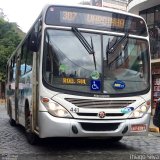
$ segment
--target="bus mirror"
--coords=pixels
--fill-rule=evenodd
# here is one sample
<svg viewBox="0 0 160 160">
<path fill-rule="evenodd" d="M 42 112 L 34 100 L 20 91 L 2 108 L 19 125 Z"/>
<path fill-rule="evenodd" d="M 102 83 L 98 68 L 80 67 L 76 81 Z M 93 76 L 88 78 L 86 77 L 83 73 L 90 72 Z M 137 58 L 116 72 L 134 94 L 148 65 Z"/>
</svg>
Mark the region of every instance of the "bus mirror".
<svg viewBox="0 0 160 160">
<path fill-rule="evenodd" d="M 29 49 L 34 52 L 37 52 L 38 50 L 38 32 L 35 32 L 33 31 L 30 36 L 29 45 Z"/>
</svg>

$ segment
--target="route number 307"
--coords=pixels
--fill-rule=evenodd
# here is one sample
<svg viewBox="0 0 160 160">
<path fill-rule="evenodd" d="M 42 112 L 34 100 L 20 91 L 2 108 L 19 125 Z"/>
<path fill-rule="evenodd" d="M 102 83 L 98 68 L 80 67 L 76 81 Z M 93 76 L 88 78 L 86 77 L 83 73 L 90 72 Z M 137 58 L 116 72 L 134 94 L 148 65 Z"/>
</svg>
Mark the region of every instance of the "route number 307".
<svg viewBox="0 0 160 160">
<path fill-rule="evenodd" d="M 75 108 L 73 106 L 70 110 L 71 112 L 78 113 L 79 112 L 79 108 Z"/>
</svg>

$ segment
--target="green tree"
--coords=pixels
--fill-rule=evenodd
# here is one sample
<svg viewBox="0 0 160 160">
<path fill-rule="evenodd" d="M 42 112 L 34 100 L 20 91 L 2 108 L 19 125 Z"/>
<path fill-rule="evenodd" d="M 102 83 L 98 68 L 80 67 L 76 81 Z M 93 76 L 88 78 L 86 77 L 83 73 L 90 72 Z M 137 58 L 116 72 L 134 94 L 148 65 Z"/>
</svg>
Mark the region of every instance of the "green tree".
<svg viewBox="0 0 160 160">
<path fill-rule="evenodd" d="M 4 82 L 5 81 L 6 73 L 6 64 L 9 58 L 20 42 L 22 38 L 23 38 L 25 34 L 19 29 L 17 24 L 15 23 L 11 23 L 4 20 L 4 17 L 1 17 L 0 20 L 0 82 Z"/>
</svg>

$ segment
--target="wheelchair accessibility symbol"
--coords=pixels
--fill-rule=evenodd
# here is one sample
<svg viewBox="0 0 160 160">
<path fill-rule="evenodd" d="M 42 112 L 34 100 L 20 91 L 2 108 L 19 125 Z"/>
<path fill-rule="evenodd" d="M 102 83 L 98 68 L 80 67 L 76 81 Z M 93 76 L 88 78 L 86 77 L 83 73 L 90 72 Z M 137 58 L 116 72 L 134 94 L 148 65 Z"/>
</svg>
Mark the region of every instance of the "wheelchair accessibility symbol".
<svg viewBox="0 0 160 160">
<path fill-rule="evenodd" d="M 91 80 L 91 82 L 90 86 L 91 90 L 98 91 L 100 90 L 100 80 Z"/>
</svg>

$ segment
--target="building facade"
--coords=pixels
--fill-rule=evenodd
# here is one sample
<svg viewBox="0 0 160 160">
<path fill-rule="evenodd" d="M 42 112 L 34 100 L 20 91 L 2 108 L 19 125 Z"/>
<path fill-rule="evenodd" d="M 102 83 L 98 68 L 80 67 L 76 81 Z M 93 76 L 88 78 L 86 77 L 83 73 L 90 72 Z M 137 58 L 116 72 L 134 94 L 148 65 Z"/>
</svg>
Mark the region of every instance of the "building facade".
<svg viewBox="0 0 160 160">
<path fill-rule="evenodd" d="M 124 10 L 126 11 L 127 10 L 127 6 L 128 0 L 92 0 L 90 1 L 91 5 L 95 6 L 106 7 L 117 9 Z"/>
<path fill-rule="evenodd" d="M 150 36 L 151 55 L 151 62 L 152 80 L 152 108 L 155 108 L 158 98 L 160 98 L 160 0 L 129 0 L 128 6 L 127 8 L 128 12 L 129 12 L 140 15 L 141 16 L 145 19 L 147 24 Z"/>
</svg>

